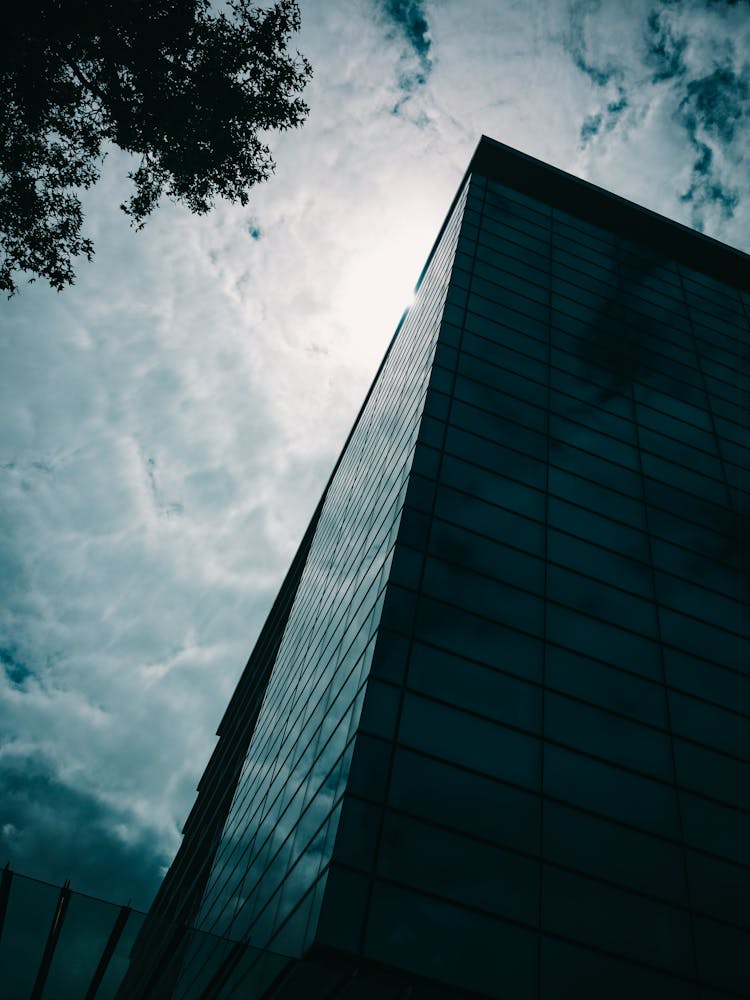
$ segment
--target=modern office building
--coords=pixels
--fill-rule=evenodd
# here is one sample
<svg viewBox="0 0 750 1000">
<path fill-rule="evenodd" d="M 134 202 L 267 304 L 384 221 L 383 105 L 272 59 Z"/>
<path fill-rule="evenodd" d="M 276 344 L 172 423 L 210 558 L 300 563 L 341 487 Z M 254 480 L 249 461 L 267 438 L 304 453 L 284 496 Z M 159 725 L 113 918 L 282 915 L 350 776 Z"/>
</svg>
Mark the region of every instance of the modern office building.
<svg viewBox="0 0 750 1000">
<path fill-rule="evenodd" d="M 706 1000 L 750 995 L 750 257 L 483 137 L 425 268 L 413 304 L 399 326 L 224 718 L 182 845 L 137 944 L 122 996 L 329 998 L 479 996 L 529 1000 L 593 997 Z"/>
</svg>

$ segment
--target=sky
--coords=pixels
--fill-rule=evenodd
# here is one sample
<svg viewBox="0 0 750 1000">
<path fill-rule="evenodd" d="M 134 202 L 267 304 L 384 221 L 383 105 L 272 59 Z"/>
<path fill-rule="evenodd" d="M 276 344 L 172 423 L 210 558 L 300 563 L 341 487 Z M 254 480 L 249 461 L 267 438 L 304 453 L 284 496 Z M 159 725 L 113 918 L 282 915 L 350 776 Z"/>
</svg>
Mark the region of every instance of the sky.
<svg viewBox="0 0 750 1000">
<path fill-rule="evenodd" d="M 750 2 L 742 0 L 301 0 L 303 27 L 296 44 L 314 65 L 305 127 L 270 139 L 278 170 L 244 208 L 223 204 L 204 218 L 165 202 L 139 234 L 117 207 L 128 195 L 128 157 L 111 150 L 99 184 L 85 197 L 86 228 L 96 243 L 95 261 L 79 263 L 77 285 L 58 294 L 38 281 L 0 308 L 0 864 L 118 902 L 147 907 L 175 851 L 200 776 L 215 742 L 216 727 L 481 134 L 499 140 L 746 251 L 750 251 Z"/>
</svg>

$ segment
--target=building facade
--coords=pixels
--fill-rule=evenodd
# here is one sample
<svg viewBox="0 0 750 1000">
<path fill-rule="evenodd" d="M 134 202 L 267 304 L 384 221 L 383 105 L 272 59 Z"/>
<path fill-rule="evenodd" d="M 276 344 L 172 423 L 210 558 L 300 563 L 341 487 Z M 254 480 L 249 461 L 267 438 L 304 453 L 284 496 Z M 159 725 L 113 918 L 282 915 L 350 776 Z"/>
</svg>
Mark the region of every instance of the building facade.
<svg viewBox="0 0 750 1000">
<path fill-rule="evenodd" d="M 488 139 L 482 139 L 424 270 L 414 303 L 399 326 L 228 710 L 180 850 L 139 939 L 121 995 L 193 997 L 427 997 L 472 995 L 515 998 L 644 997 L 702 1000 L 750 996 L 750 435 L 750 258 Z"/>
</svg>

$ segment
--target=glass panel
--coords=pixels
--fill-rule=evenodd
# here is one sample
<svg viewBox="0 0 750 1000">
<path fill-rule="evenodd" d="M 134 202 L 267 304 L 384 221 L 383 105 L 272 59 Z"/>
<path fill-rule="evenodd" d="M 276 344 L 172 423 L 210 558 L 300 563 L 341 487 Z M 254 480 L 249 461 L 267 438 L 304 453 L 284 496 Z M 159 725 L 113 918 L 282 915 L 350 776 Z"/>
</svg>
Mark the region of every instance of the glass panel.
<svg viewBox="0 0 750 1000">
<path fill-rule="evenodd" d="M 669 696 L 670 715 L 673 729 L 676 733 L 734 755 L 750 760 L 750 719 L 736 711 L 726 711 L 696 698 L 687 696 L 671 690 Z"/>
<path fill-rule="evenodd" d="M 544 854 L 547 859 L 633 890 L 682 905 L 687 904 L 683 855 L 679 846 L 618 824 L 548 801 L 544 808 Z"/>
<path fill-rule="evenodd" d="M 556 746 L 544 744 L 544 791 L 550 796 L 641 829 L 675 839 L 679 837 L 676 796 L 672 787 Z"/>
<path fill-rule="evenodd" d="M 404 700 L 399 733 L 400 742 L 411 748 L 424 751 L 484 774 L 530 788 L 538 788 L 540 775 L 540 749 L 538 740 L 483 718 L 462 712 L 408 692 Z"/>
<path fill-rule="evenodd" d="M 497 995 L 499 982 L 509 996 L 533 996 L 537 964 L 537 940 L 534 932 L 429 896 L 375 881 L 365 943 L 365 955 L 377 961 L 391 963 L 425 976 L 486 994 Z"/>
<path fill-rule="evenodd" d="M 60 894 L 60 888 L 20 876 L 13 876 L 0 947 L 0 967 L 2 971 L 3 991 L 8 997 L 23 998 L 30 996 L 37 974 Z"/>
<path fill-rule="evenodd" d="M 683 787 L 750 811 L 750 763 L 740 761 L 681 739 L 673 739 L 678 784 Z"/>
<path fill-rule="evenodd" d="M 131 912 L 108 966 L 100 988 L 96 995 L 97 1000 L 114 1000 L 118 988 L 127 970 L 135 941 L 143 925 L 145 914 L 137 912 Z"/>
<path fill-rule="evenodd" d="M 750 952 L 750 933 L 703 917 L 697 917 L 694 922 L 698 968 L 701 979 L 711 985 L 735 991 L 736 996 L 747 992 L 747 956 Z"/>
<path fill-rule="evenodd" d="M 407 686 L 450 704 L 532 732 L 539 732 L 541 724 L 541 688 L 461 657 L 415 642 L 412 649 Z M 467 652 L 470 652 L 470 637 L 467 636 Z"/>
<path fill-rule="evenodd" d="M 529 852 L 538 852 L 540 828 L 540 799 L 532 793 L 403 748 L 398 748 L 395 755 L 389 793 L 389 801 L 399 809 L 493 842 Z"/>
<path fill-rule="evenodd" d="M 693 953 L 688 912 L 656 901 L 553 868 L 544 867 L 544 901 L 543 916 L 544 928 L 634 960 L 687 977 L 693 973 Z"/>
<path fill-rule="evenodd" d="M 686 855 L 690 887 L 691 902 L 695 910 L 750 929 L 750 912 L 747 903 L 750 898 L 750 870 L 694 851 L 688 850 Z"/>
<path fill-rule="evenodd" d="M 119 907 L 76 893 L 72 895 L 45 989 L 48 996 L 85 996 L 88 987 L 119 913 Z"/>
<path fill-rule="evenodd" d="M 686 842 L 694 847 L 707 851 L 731 861 L 750 866 L 750 815 L 686 792 L 680 792 L 680 805 Z"/>
<path fill-rule="evenodd" d="M 436 891 L 443 897 L 489 913 L 531 923 L 537 919 L 539 890 L 539 863 L 476 840 L 393 813 L 387 813 L 382 831 L 378 859 L 378 873 L 389 879 L 430 894 Z"/>
<path fill-rule="evenodd" d="M 614 669 L 599 661 L 561 649 L 549 644 L 546 651 L 546 671 L 545 680 L 548 687 L 593 703 L 622 715 L 629 716 L 658 727 L 667 728 L 665 694 L 662 686 L 645 680 L 625 671 Z"/>
<path fill-rule="evenodd" d="M 631 1000 L 635 997 L 654 998 L 661 1000 L 695 1000 L 695 985 L 623 960 L 608 956 L 552 938 L 542 937 L 541 1000 L 579 1000 L 583 997 L 605 997 L 609 1000 Z"/>
<path fill-rule="evenodd" d="M 651 775 L 664 781 L 672 781 L 672 764 L 669 740 L 665 733 L 613 715 L 577 701 L 549 692 L 545 692 L 545 714 L 544 718 L 545 736 L 582 751 Z"/>
<path fill-rule="evenodd" d="M 422 597 L 419 602 L 415 637 L 424 639 L 461 655 L 467 651 L 467 636 L 470 636 L 472 657 L 491 666 L 531 679 L 540 680 L 542 675 L 543 645 L 541 640 L 499 623 L 454 606 Z"/>
</svg>

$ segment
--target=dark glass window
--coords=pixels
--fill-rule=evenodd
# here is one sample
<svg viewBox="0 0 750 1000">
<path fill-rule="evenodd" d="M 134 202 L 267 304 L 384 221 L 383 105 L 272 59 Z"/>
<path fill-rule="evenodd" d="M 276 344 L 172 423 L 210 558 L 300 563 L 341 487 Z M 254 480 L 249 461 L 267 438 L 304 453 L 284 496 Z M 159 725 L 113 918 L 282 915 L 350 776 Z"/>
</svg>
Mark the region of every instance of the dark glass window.
<svg viewBox="0 0 750 1000">
<path fill-rule="evenodd" d="M 539 849 L 541 801 L 538 795 L 403 748 L 398 748 L 394 758 L 389 794 L 390 803 L 400 809 L 480 838 L 535 854 Z"/>
<path fill-rule="evenodd" d="M 467 330 L 463 340 L 463 352 L 468 356 L 479 359 L 495 366 L 502 367 L 537 383 L 541 385 L 545 384 L 547 376 L 547 368 L 545 364 L 531 356 L 528 352 L 524 353 L 496 340 L 491 340 Z"/>
<path fill-rule="evenodd" d="M 748 660 L 748 640 L 744 638 L 664 608 L 659 608 L 659 618 L 664 641 L 678 648 L 741 671 L 747 670 Z"/>
<path fill-rule="evenodd" d="M 379 807 L 351 796 L 345 795 L 343 801 L 336 837 L 333 857 L 335 861 L 369 872 L 374 868 L 378 833 L 382 811 Z"/>
<path fill-rule="evenodd" d="M 489 340 L 494 341 L 506 348 L 540 361 L 546 361 L 548 350 L 547 342 L 548 336 L 547 324 L 534 321 L 527 317 L 515 316 L 507 312 L 501 313 L 495 308 L 488 311 L 468 312 L 464 323 L 465 329 Z"/>
<path fill-rule="evenodd" d="M 678 784 L 683 787 L 750 811 L 750 764 L 680 739 L 673 739 Z"/>
<path fill-rule="evenodd" d="M 505 916 L 528 923 L 536 922 L 538 907 L 539 881 L 539 863 L 489 844 L 390 811 L 386 816 L 379 845 L 378 874 L 429 894 L 437 889 L 442 897 L 499 916 Z"/>
<path fill-rule="evenodd" d="M 365 955 L 435 979 L 490 995 L 496 994 L 499 982 L 511 996 L 533 996 L 537 964 L 537 933 L 475 911 L 411 890 L 376 881 L 373 890 L 365 943 Z"/>
<path fill-rule="evenodd" d="M 494 538 L 499 541 L 511 540 L 515 546 L 541 557 L 544 553 L 544 526 L 538 522 L 490 504 L 467 493 L 442 486 L 438 489 L 434 510 L 435 516 L 455 524 L 469 527 L 483 535 Z"/>
<path fill-rule="evenodd" d="M 546 635 L 557 644 L 596 659 L 600 659 L 625 670 L 658 680 L 661 676 L 661 663 L 659 646 L 656 642 L 615 625 L 550 602 L 546 609 L 547 620 Z"/>
<path fill-rule="evenodd" d="M 550 525 L 606 548 L 615 550 L 642 562 L 647 562 L 649 558 L 649 544 L 647 535 L 607 516 L 610 511 L 606 509 L 599 513 L 552 496 L 549 499 L 548 517 Z M 633 514 L 639 508 L 633 506 Z"/>
<path fill-rule="evenodd" d="M 437 644 L 460 655 L 466 652 L 467 635 L 471 637 L 471 653 L 474 658 L 505 671 L 536 680 L 541 678 L 543 651 L 541 640 L 457 606 L 423 597 L 419 600 L 415 638 L 422 638 L 431 644 Z"/>
<path fill-rule="evenodd" d="M 683 791 L 680 795 L 680 805 L 685 834 L 685 839 L 688 844 L 731 861 L 750 866 L 750 815 L 727 806 Z"/>
<path fill-rule="evenodd" d="M 644 512 L 642 503 L 630 496 L 626 496 L 607 486 L 551 465 L 549 469 L 549 487 L 550 493 L 564 500 L 600 514 L 604 513 L 614 519 L 637 528 L 644 527 Z"/>
<path fill-rule="evenodd" d="M 458 564 L 464 570 L 471 570 L 540 594 L 544 587 L 544 561 L 515 548 L 504 545 L 476 533 L 434 518 L 430 537 L 429 551 L 438 558 Z"/>
<path fill-rule="evenodd" d="M 337 948 L 348 949 L 355 952 L 359 950 L 360 937 L 365 919 L 368 894 L 370 882 L 368 877 L 344 868 L 333 863 L 328 870 L 325 893 L 325 905 L 322 909 L 316 932 L 316 941 Z"/>
<path fill-rule="evenodd" d="M 583 574 L 595 577 L 604 582 L 612 584 L 646 598 L 651 598 L 653 590 L 653 582 L 650 567 L 638 560 L 621 555 L 565 533 L 550 530 L 548 534 L 548 559 Z"/>
<path fill-rule="evenodd" d="M 546 859 L 632 890 L 681 905 L 688 903 L 682 849 L 677 845 L 587 813 L 548 801 L 544 808 L 544 852 Z"/>
<path fill-rule="evenodd" d="M 746 994 L 748 982 L 747 971 L 747 956 L 750 951 L 750 933 L 704 917 L 696 917 L 694 922 L 698 970 L 702 980 L 712 985 L 735 991 L 735 995 Z"/>
<path fill-rule="evenodd" d="M 660 685 L 645 680 L 631 673 L 612 668 L 607 664 L 558 647 L 550 643 L 546 648 L 545 680 L 548 687 L 590 702 L 622 715 L 628 716 L 658 727 L 666 728 L 666 706 L 664 689 Z"/>
<path fill-rule="evenodd" d="M 688 977 L 692 974 L 693 960 L 689 917 L 687 911 L 547 866 L 544 871 L 544 903 L 543 914 L 544 928 L 634 960 Z"/>
<path fill-rule="evenodd" d="M 551 598 L 579 610 L 617 625 L 637 631 L 645 636 L 656 637 L 656 619 L 654 605 L 650 602 L 606 585 L 599 580 L 595 580 L 550 564 L 547 569 L 548 593 Z"/>
<path fill-rule="evenodd" d="M 750 897 L 750 870 L 746 868 L 688 849 L 686 857 L 692 907 L 697 911 L 717 918 L 750 929 L 750 911 L 747 902 Z"/>
<path fill-rule="evenodd" d="M 545 692 L 545 737 L 593 755 L 653 776 L 664 781 L 672 780 L 672 768 L 669 742 L 667 734 L 618 717 L 582 703 L 551 692 Z"/>
<path fill-rule="evenodd" d="M 543 625 L 543 604 L 541 598 L 508 584 L 497 581 L 430 556 L 426 562 L 422 586 L 425 594 L 434 598 L 456 604 L 466 609 L 503 623 L 520 628 L 532 633 L 541 634 Z"/>
<path fill-rule="evenodd" d="M 400 688 L 389 683 L 385 683 L 370 677 L 366 689 L 360 717 L 360 730 L 387 739 L 392 739 L 396 732 L 400 700 Z"/>
<path fill-rule="evenodd" d="M 579 1000 L 583 997 L 605 997 L 609 1000 L 631 1000 L 635 997 L 653 997 L 662 1000 L 695 1000 L 695 985 L 650 969 L 554 938 L 543 937 L 541 964 L 541 1000 Z M 715 1000 L 707 995 L 701 994 L 701 1000 Z"/>
<path fill-rule="evenodd" d="M 674 789 L 667 785 L 560 747 L 546 744 L 544 751 L 544 779 L 545 793 L 555 798 L 646 831 L 676 839 L 678 835 L 677 805 Z"/>
<path fill-rule="evenodd" d="M 450 704 L 535 733 L 539 732 L 541 720 L 541 691 L 539 687 L 438 649 L 415 642 L 412 648 L 408 678 L 408 685 L 416 691 L 423 692 Z M 472 637 L 467 636 L 467 648 Z"/>
<path fill-rule="evenodd" d="M 665 647 L 663 653 L 667 682 L 674 688 L 717 703 L 729 709 L 735 710 L 750 716 L 750 676 L 745 674 L 725 669 L 710 661 L 699 659 L 686 653 Z"/>
<path fill-rule="evenodd" d="M 750 718 L 736 711 L 727 711 L 699 699 L 682 694 L 676 691 L 669 691 L 669 704 L 672 727 L 675 732 L 688 738 L 737 756 L 750 760 Z M 703 692 L 707 697 L 714 693 L 708 689 Z M 734 705 L 735 710 L 740 706 Z"/>
<path fill-rule="evenodd" d="M 657 595 L 660 601 L 693 616 L 750 638 L 750 604 L 740 603 L 718 593 L 675 576 L 657 573 L 656 578 Z M 710 580 L 705 582 L 710 586 Z"/>
<path fill-rule="evenodd" d="M 400 741 L 408 747 L 426 752 L 496 778 L 530 788 L 538 788 L 540 771 L 540 752 L 538 739 L 478 716 L 472 715 L 408 692 L 404 699 L 399 735 Z"/>
</svg>

